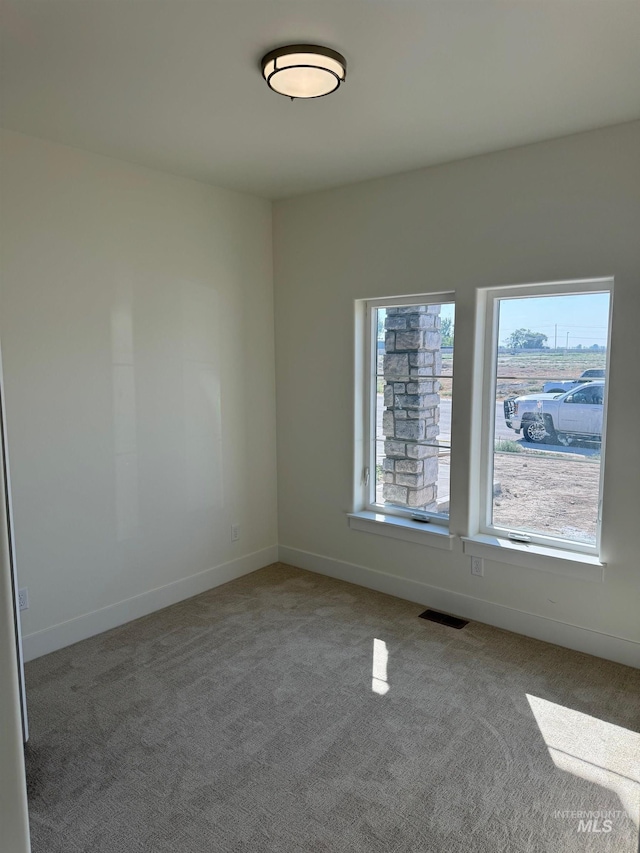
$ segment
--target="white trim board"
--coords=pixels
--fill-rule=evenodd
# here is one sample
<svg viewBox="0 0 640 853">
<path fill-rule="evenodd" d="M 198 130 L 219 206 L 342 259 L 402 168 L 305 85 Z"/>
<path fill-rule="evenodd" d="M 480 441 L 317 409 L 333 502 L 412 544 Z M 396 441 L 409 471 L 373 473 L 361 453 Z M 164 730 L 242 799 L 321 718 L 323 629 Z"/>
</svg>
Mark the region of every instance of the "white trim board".
<svg viewBox="0 0 640 853">
<path fill-rule="evenodd" d="M 640 643 L 573 625 L 412 580 L 305 551 L 285 546 L 279 546 L 279 560 L 294 566 L 355 584 L 509 631 L 634 667 L 640 668 Z"/>
<path fill-rule="evenodd" d="M 28 661 L 88 638 L 187 599 L 278 561 L 278 548 L 274 545 L 188 577 L 176 581 L 39 631 L 23 636 L 24 658 Z"/>
</svg>

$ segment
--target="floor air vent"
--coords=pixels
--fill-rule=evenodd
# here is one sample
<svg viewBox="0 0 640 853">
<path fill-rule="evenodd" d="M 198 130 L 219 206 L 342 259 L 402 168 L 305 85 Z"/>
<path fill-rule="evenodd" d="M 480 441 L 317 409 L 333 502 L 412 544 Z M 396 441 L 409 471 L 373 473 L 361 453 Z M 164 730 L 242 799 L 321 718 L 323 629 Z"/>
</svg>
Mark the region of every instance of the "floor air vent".
<svg viewBox="0 0 640 853">
<path fill-rule="evenodd" d="M 420 614 L 420 617 L 443 625 L 457 629 L 461 629 L 467 625 L 469 621 L 450 615 L 429 609 Z"/>
</svg>

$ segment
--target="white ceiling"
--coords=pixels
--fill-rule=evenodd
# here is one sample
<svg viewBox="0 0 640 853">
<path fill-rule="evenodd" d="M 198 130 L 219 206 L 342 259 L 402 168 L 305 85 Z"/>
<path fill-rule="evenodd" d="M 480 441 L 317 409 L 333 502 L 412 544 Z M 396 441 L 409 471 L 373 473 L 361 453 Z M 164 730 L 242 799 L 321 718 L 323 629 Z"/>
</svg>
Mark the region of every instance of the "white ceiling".
<svg viewBox="0 0 640 853">
<path fill-rule="evenodd" d="M 3 0 L 1 119 L 4 127 L 224 186 L 272 197 L 280 197 L 447 161 L 640 118 L 640 0 L 270 0 Z M 291 42 L 322 43 L 344 53 L 348 62 L 347 82 L 337 93 L 324 99 L 292 102 L 269 91 L 259 72 L 259 59 L 268 49 Z"/>
</svg>

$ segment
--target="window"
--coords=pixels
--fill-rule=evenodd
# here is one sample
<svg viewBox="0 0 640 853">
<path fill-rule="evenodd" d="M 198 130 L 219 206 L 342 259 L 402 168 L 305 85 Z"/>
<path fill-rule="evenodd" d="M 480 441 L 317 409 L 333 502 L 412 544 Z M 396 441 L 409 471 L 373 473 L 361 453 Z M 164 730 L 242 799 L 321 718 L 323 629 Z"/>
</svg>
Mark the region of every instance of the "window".
<svg viewBox="0 0 640 853">
<path fill-rule="evenodd" d="M 446 524 L 449 512 L 449 475 L 451 456 L 451 415 L 453 375 L 454 306 L 451 293 L 436 295 L 366 302 L 365 413 L 363 420 L 364 441 L 361 507 L 365 510 Z"/>
<path fill-rule="evenodd" d="M 482 438 L 480 533 L 586 553 L 598 554 L 606 414 L 607 370 L 612 289 L 610 280 L 557 285 L 504 288 L 486 291 L 484 410 Z"/>
<path fill-rule="evenodd" d="M 602 406 L 604 398 L 603 386 L 599 384 L 592 384 L 583 387 L 566 397 L 565 403 L 576 404 L 589 404 Z"/>
</svg>

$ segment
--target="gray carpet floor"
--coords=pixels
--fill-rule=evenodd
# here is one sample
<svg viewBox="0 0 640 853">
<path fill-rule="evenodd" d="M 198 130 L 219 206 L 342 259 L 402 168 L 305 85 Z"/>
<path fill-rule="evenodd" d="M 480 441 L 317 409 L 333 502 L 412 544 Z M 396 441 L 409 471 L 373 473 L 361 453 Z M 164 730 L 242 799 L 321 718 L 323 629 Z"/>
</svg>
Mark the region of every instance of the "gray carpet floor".
<svg viewBox="0 0 640 853">
<path fill-rule="evenodd" d="M 226 853 L 267 851 L 352 853 L 493 853 L 599 851 L 636 853 L 640 771 L 639 671 L 472 622 L 460 631 L 420 619 L 418 605 L 278 563 L 158 613 L 31 662 L 26 671 L 31 730 L 27 759 L 33 853 Z"/>
</svg>

